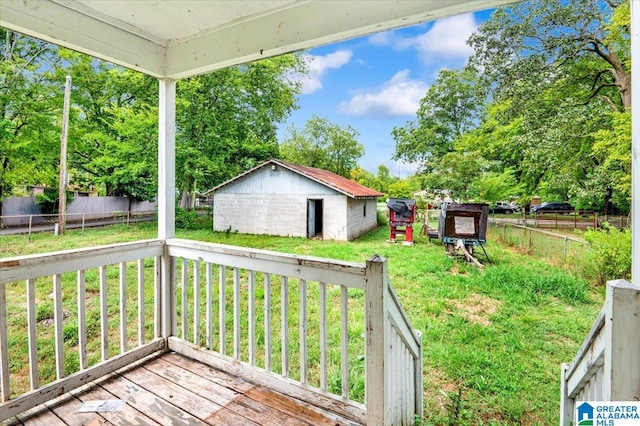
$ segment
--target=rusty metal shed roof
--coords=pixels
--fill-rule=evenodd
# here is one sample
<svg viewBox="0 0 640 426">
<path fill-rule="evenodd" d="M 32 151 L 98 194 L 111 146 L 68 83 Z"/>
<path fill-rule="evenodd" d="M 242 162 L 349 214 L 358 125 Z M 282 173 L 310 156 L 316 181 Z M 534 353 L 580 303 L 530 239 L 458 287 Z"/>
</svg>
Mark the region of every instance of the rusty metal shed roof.
<svg viewBox="0 0 640 426">
<path fill-rule="evenodd" d="M 384 194 L 334 173 L 326 170 L 292 163 L 276 159 L 271 159 L 221 184 L 206 192 L 206 194 L 211 194 L 218 190 L 251 174 L 255 171 L 269 165 L 274 165 L 282 167 L 296 173 L 330 188 L 351 198 L 357 199 L 370 198 L 376 198 L 384 195 Z"/>
</svg>

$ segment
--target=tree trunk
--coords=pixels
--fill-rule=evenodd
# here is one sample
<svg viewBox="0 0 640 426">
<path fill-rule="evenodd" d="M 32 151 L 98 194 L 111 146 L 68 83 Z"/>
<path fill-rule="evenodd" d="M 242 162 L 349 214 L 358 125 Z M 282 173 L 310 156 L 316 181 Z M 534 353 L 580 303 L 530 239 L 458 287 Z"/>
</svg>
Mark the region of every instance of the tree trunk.
<svg viewBox="0 0 640 426">
<path fill-rule="evenodd" d="M 609 216 L 613 214 L 613 205 L 612 201 L 613 189 L 610 185 L 606 188 L 605 201 L 605 215 Z"/>
<path fill-rule="evenodd" d="M 628 110 L 631 108 L 632 99 L 631 82 L 631 75 L 627 73 L 623 72 L 618 75 L 617 82 L 619 89 L 623 106 Z"/>
<path fill-rule="evenodd" d="M 180 200 L 179 207 L 185 210 L 191 210 L 191 195 L 188 189 L 183 189 L 182 192 Z"/>
</svg>

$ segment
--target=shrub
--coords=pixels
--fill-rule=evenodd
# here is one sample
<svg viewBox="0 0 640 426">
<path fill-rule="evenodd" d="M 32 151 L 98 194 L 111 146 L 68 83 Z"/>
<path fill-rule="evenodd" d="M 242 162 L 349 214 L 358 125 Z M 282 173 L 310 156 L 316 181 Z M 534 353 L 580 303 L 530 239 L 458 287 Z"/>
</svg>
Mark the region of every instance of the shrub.
<svg viewBox="0 0 640 426">
<path fill-rule="evenodd" d="M 629 280 L 631 277 L 631 234 L 629 228 L 622 231 L 605 223 L 601 229 L 594 230 L 594 229 L 587 230 L 584 235 L 585 239 L 591 244 L 591 249 L 584 265 L 585 271 L 589 276 L 597 280 L 598 283 L 603 284 L 608 280 L 615 279 L 625 279 Z"/>
<path fill-rule="evenodd" d="M 58 197 L 59 193 L 57 188 L 50 188 L 48 187 L 44 189 L 44 193 L 38 194 L 35 197 L 35 203 L 40 206 L 41 214 L 54 214 L 58 213 L 58 205 L 59 201 Z M 74 199 L 72 191 L 66 191 L 66 204 L 68 205 L 72 203 Z"/>
<path fill-rule="evenodd" d="M 180 229 L 196 229 L 197 213 L 195 210 L 185 210 L 181 208 L 176 208 L 175 221 L 176 227 Z"/>
</svg>

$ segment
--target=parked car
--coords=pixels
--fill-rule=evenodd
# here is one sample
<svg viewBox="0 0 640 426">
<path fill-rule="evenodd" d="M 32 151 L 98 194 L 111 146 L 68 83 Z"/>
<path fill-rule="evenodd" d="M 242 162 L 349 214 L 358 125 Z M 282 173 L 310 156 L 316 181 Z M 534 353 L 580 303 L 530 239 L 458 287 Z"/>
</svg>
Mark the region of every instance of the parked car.
<svg viewBox="0 0 640 426">
<path fill-rule="evenodd" d="M 491 211 L 494 213 L 502 213 L 511 214 L 515 212 L 519 211 L 519 207 L 514 203 L 510 202 L 497 202 L 491 207 Z"/>
<path fill-rule="evenodd" d="M 532 206 L 530 210 L 532 214 L 533 213 L 549 211 L 562 211 L 564 212 L 573 211 L 574 207 L 570 204 L 565 202 L 546 202 L 539 205 Z"/>
</svg>

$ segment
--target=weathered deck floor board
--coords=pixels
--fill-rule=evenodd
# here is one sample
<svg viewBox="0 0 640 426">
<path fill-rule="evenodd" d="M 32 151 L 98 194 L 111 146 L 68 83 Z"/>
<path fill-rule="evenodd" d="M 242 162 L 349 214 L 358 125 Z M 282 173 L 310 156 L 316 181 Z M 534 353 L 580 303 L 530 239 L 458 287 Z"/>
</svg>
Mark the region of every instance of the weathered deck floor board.
<svg viewBox="0 0 640 426">
<path fill-rule="evenodd" d="M 166 425 L 170 424 L 209 425 L 294 425 L 298 426 L 319 425 L 351 425 L 351 422 L 333 413 L 329 413 L 305 403 L 286 397 L 265 388 L 257 386 L 209 366 L 174 353 L 166 353 L 113 374 L 97 383 L 80 389 L 5 422 L 6 424 L 43 425 L 86 425 L 91 426 L 114 425 Z M 83 402 L 97 399 L 124 399 L 127 403 L 123 411 L 108 413 L 77 413 Z"/>
</svg>

